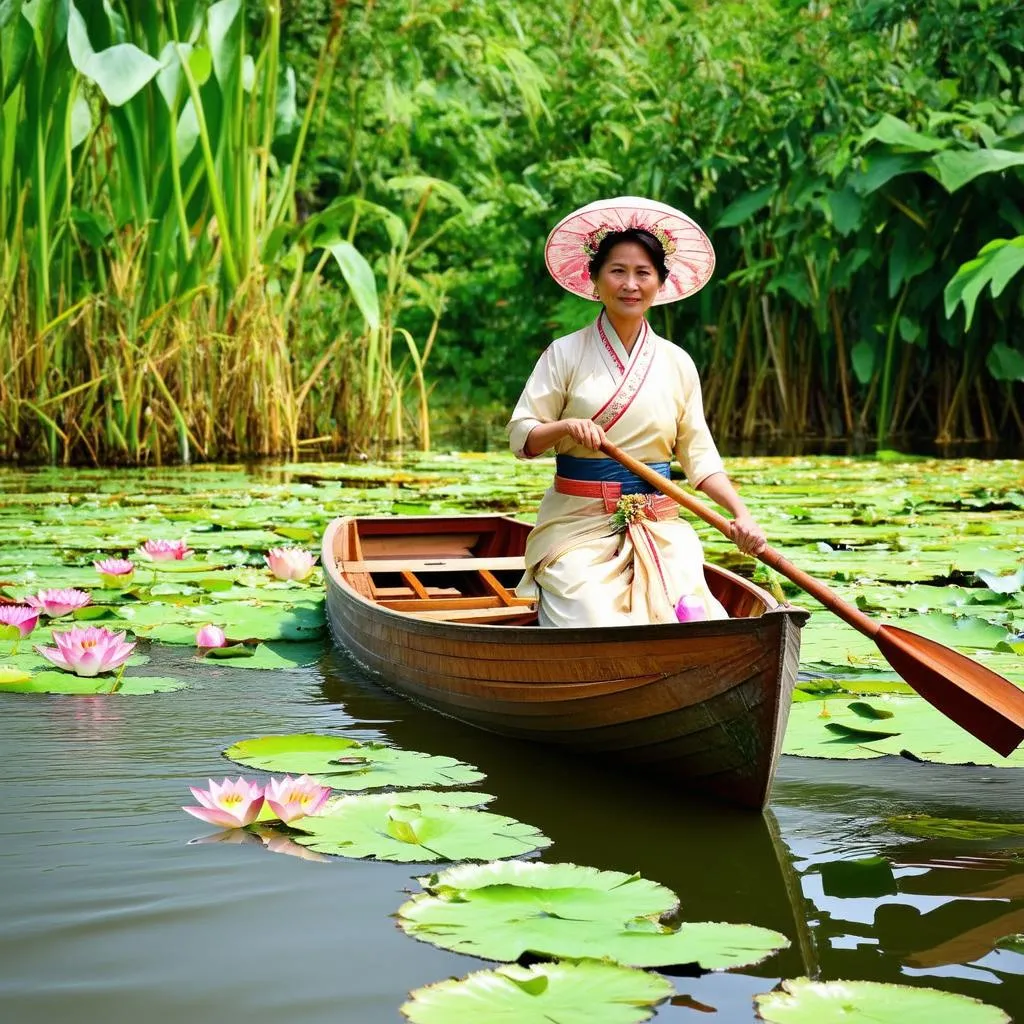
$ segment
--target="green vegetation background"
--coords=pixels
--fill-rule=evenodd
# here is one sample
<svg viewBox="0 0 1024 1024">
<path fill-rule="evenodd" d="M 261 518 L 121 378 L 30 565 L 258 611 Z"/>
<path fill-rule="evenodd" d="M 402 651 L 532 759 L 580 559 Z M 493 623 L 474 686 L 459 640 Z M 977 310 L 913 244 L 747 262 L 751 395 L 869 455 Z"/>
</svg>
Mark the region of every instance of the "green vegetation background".
<svg viewBox="0 0 1024 1024">
<path fill-rule="evenodd" d="M 715 281 L 691 302 L 655 311 L 653 326 L 692 352 L 702 372 L 709 418 L 719 437 L 790 435 L 1022 439 L 1024 302 L 1024 8 L 1015 0 L 750 0 L 740 3 L 627 0 L 510 5 L 487 0 L 285 0 L 279 5 L 229 0 L 142 5 L 94 0 L 4 0 L 0 5 L 3 272 L 0 335 L 0 457 L 143 461 L 323 449 L 369 450 L 387 440 L 429 442 L 430 417 L 466 427 L 501 421 L 536 356 L 553 337 L 587 322 L 593 305 L 562 294 L 543 271 L 542 248 L 552 223 L 576 206 L 601 196 L 639 193 L 681 206 L 710 230 L 719 258 Z"/>
</svg>

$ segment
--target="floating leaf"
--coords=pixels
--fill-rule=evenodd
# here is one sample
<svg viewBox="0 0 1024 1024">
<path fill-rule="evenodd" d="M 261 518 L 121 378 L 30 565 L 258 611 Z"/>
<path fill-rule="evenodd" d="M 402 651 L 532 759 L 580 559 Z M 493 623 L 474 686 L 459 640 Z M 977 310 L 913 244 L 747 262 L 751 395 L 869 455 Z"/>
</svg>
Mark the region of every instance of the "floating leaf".
<svg viewBox="0 0 1024 1024">
<path fill-rule="evenodd" d="M 886 819 L 887 826 L 900 833 L 920 838 L 929 838 L 984 841 L 990 840 L 1018 839 L 1024 835 L 1024 824 L 1019 824 L 938 818 L 922 814 L 894 817 Z"/>
<path fill-rule="evenodd" d="M 0 665 L 0 687 L 8 687 L 26 682 L 31 678 L 31 673 L 11 665 Z"/>
<path fill-rule="evenodd" d="M 291 825 L 302 833 L 294 838 L 296 842 L 320 853 L 400 862 L 419 863 L 441 860 L 487 859 L 518 856 L 550 845 L 550 840 L 535 828 L 508 817 L 438 802 L 411 802 L 400 793 L 366 796 L 350 796 L 333 802 L 327 813 L 297 819 Z"/>
<path fill-rule="evenodd" d="M 1002 1010 L 966 996 L 934 989 L 864 981 L 813 981 L 807 978 L 782 981 L 781 989 L 755 997 L 755 1004 L 760 1018 L 769 1024 L 933 1024 L 940 1021 L 954 1021 L 958 1024 L 1009 1024 L 1010 1019 Z"/>
<path fill-rule="evenodd" d="M 346 737 L 310 734 L 259 737 L 238 742 L 225 750 L 225 756 L 241 764 L 270 771 L 310 775 L 337 790 L 466 785 L 480 781 L 485 776 L 474 767 L 452 758 L 378 744 L 360 742 Z"/>
<path fill-rule="evenodd" d="M 891 719 L 895 713 L 890 710 L 881 708 L 877 708 L 865 702 L 857 701 L 846 705 L 849 709 L 859 716 L 867 719 L 878 720 Z"/>
<path fill-rule="evenodd" d="M 653 1006 L 674 995 L 674 988 L 668 980 L 655 974 L 611 964 L 584 961 L 579 963 L 558 963 L 536 964 L 530 967 L 508 964 L 494 970 L 476 972 L 460 980 L 448 980 L 412 991 L 400 1011 L 414 1024 L 479 1024 L 483 1021 L 506 1021 L 517 1024 L 636 1024 L 650 1019 Z"/>
<path fill-rule="evenodd" d="M 281 670 L 292 669 L 312 664 L 319 660 L 324 654 L 324 646 L 320 643 L 306 643 L 282 641 L 245 647 L 247 654 L 242 661 L 231 666 L 236 668 L 270 670 Z M 216 656 L 215 651 L 235 650 L 235 647 L 210 649 L 208 656 Z"/>
<path fill-rule="evenodd" d="M 92 695 L 112 693 L 130 695 L 147 694 L 177 690 L 187 687 L 186 681 L 167 677 L 147 676 L 123 676 L 119 679 L 113 675 L 90 677 L 80 677 L 73 674 L 57 671 L 36 672 L 26 681 L 3 685 L 3 692 L 64 694 L 73 695 Z"/>
<path fill-rule="evenodd" d="M 827 701 L 828 718 L 822 718 L 820 712 L 821 702 L 799 702 L 792 706 L 783 748 L 785 753 L 808 757 L 837 758 L 873 758 L 906 753 L 918 760 L 950 764 L 976 764 L 1015 768 L 1024 767 L 1024 749 L 1020 748 L 1005 758 L 995 753 L 922 699 L 914 697 L 892 697 L 884 699 L 886 708 L 895 713 L 888 721 L 892 728 L 873 730 L 862 727 L 862 720 L 841 701 Z"/>
<path fill-rule="evenodd" d="M 876 897 L 897 892 L 897 886 L 891 865 L 885 857 L 876 856 L 867 858 L 825 862 L 819 865 L 824 895 L 843 898 Z"/>
<path fill-rule="evenodd" d="M 674 930 L 658 923 L 654 912 L 625 910 L 623 902 L 633 890 L 616 894 L 617 887 L 639 882 L 634 892 L 649 905 L 653 895 L 661 905 L 671 893 L 638 877 L 563 864 L 551 865 L 535 862 L 519 862 L 503 866 L 483 865 L 476 869 L 464 866 L 421 881 L 430 891 L 416 895 L 398 910 L 399 925 L 411 936 L 444 948 L 491 960 L 514 961 L 525 954 L 572 959 L 608 958 L 639 967 L 695 963 L 708 971 L 756 963 L 789 944 L 784 935 L 755 926 L 705 922 L 683 924 Z M 562 884 L 556 888 L 546 884 L 553 879 Z"/>
</svg>

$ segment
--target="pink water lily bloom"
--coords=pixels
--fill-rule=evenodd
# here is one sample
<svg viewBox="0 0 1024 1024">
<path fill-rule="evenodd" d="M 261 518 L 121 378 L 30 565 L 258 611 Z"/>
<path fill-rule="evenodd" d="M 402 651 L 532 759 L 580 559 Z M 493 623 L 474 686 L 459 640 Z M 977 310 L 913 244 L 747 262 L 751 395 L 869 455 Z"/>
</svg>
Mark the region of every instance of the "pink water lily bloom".
<svg viewBox="0 0 1024 1024">
<path fill-rule="evenodd" d="M 34 650 L 60 668 L 84 677 L 90 677 L 119 668 L 131 655 L 137 644 L 125 642 L 125 632 L 114 633 L 103 627 L 90 626 L 83 628 L 74 627 L 64 632 L 53 631 L 52 635 L 57 648 L 49 648 L 36 644 Z"/>
<path fill-rule="evenodd" d="M 275 577 L 282 580 L 290 580 L 303 581 L 309 577 L 313 570 L 316 560 L 315 556 L 300 548 L 272 548 L 265 557 L 265 561 Z"/>
<path fill-rule="evenodd" d="M 186 540 L 168 540 L 158 539 L 156 540 L 147 540 L 138 551 L 140 556 L 152 561 L 165 561 L 182 560 L 192 555 L 193 551 L 187 547 Z"/>
<path fill-rule="evenodd" d="M 10 626 L 18 630 L 19 639 L 24 639 L 35 629 L 41 613 L 37 608 L 20 605 L 0 605 L 0 625 Z"/>
<path fill-rule="evenodd" d="M 119 558 L 109 558 L 92 562 L 93 566 L 99 574 L 105 587 L 121 587 L 130 582 L 134 574 L 135 567 L 132 561 Z"/>
<path fill-rule="evenodd" d="M 203 625 L 197 632 L 196 637 L 196 646 L 202 648 L 217 648 L 226 646 L 226 636 L 223 630 L 218 626 L 211 624 Z"/>
<path fill-rule="evenodd" d="M 227 778 L 220 784 L 209 778 L 209 790 L 190 787 L 192 793 L 201 806 L 183 806 L 184 811 L 208 823 L 225 828 L 240 828 L 253 824 L 264 804 L 264 790 L 260 785 L 240 777 L 234 781 Z"/>
<path fill-rule="evenodd" d="M 68 588 L 52 588 L 39 591 L 36 595 L 26 597 L 26 603 L 50 618 L 54 618 L 66 615 L 77 609 L 88 605 L 91 601 L 91 596 L 86 592 L 81 590 Z"/>
<path fill-rule="evenodd" d="M 331 792 L 330 788 L 319 784 L 306 774 L 296 779 L 286 776 L 282 779 L 272 778 L 265 789 L 266 802 L 276 817 L 285 823 L 300 817 L 319 813 Z"/>
</svg>

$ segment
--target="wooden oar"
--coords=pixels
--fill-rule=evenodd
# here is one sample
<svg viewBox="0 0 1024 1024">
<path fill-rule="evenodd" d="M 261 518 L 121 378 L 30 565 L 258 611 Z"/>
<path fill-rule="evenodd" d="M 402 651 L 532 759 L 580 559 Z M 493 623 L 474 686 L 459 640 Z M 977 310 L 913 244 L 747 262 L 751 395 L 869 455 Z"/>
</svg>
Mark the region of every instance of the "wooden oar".
<svg viewBox="0 0 1024 1024">
<path fill-rule="evenodd" d="M 767 547 L 756 557 L 791 580 L 850 625 L 872 639 L 888 662 L 913 689 L 949 718 L 1003 756 L 1009 755 L 1024 740 L 1024 692 L 1010 681 L 959 653 L 936 642 L 899 627 L 878 623 L 842 599 L 821 582 L 796 567 L 772 547 Z M 730 521 L 646 465 L 605 440 L 601 450 L 662 493 L 673 499 L 725 535 L 731 538 Z"/>
</svg>

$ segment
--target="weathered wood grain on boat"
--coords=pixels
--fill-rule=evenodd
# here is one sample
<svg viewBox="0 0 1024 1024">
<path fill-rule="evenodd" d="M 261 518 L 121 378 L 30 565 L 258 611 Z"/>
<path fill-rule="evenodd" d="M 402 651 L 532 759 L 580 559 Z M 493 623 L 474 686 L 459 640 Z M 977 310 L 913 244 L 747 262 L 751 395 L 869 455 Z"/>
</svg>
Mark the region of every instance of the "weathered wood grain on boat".
<svg viewBox="0 0 1024 1024">
<path fill-rule="evenodd" d="M 392 690 L 464 722 L 500 734 L 552 744 L 642 769 L 687 791 L 754 808 L 765 806 L 779 754 L 797 671 L 800 629 L 808 613 L 776 602 L 765 590 L 720 567 L 705 565 L 707 583 L 732 616 L 722 621 L 605 628 L 551 629 L 538 627 L 535 606 L 513 593 L 522 570 L 528 525 L 502 516 L 449 516 L 441 517 L 344 517 L 329 524 L 322 547 L 332 636 Z"/>
</svg>

